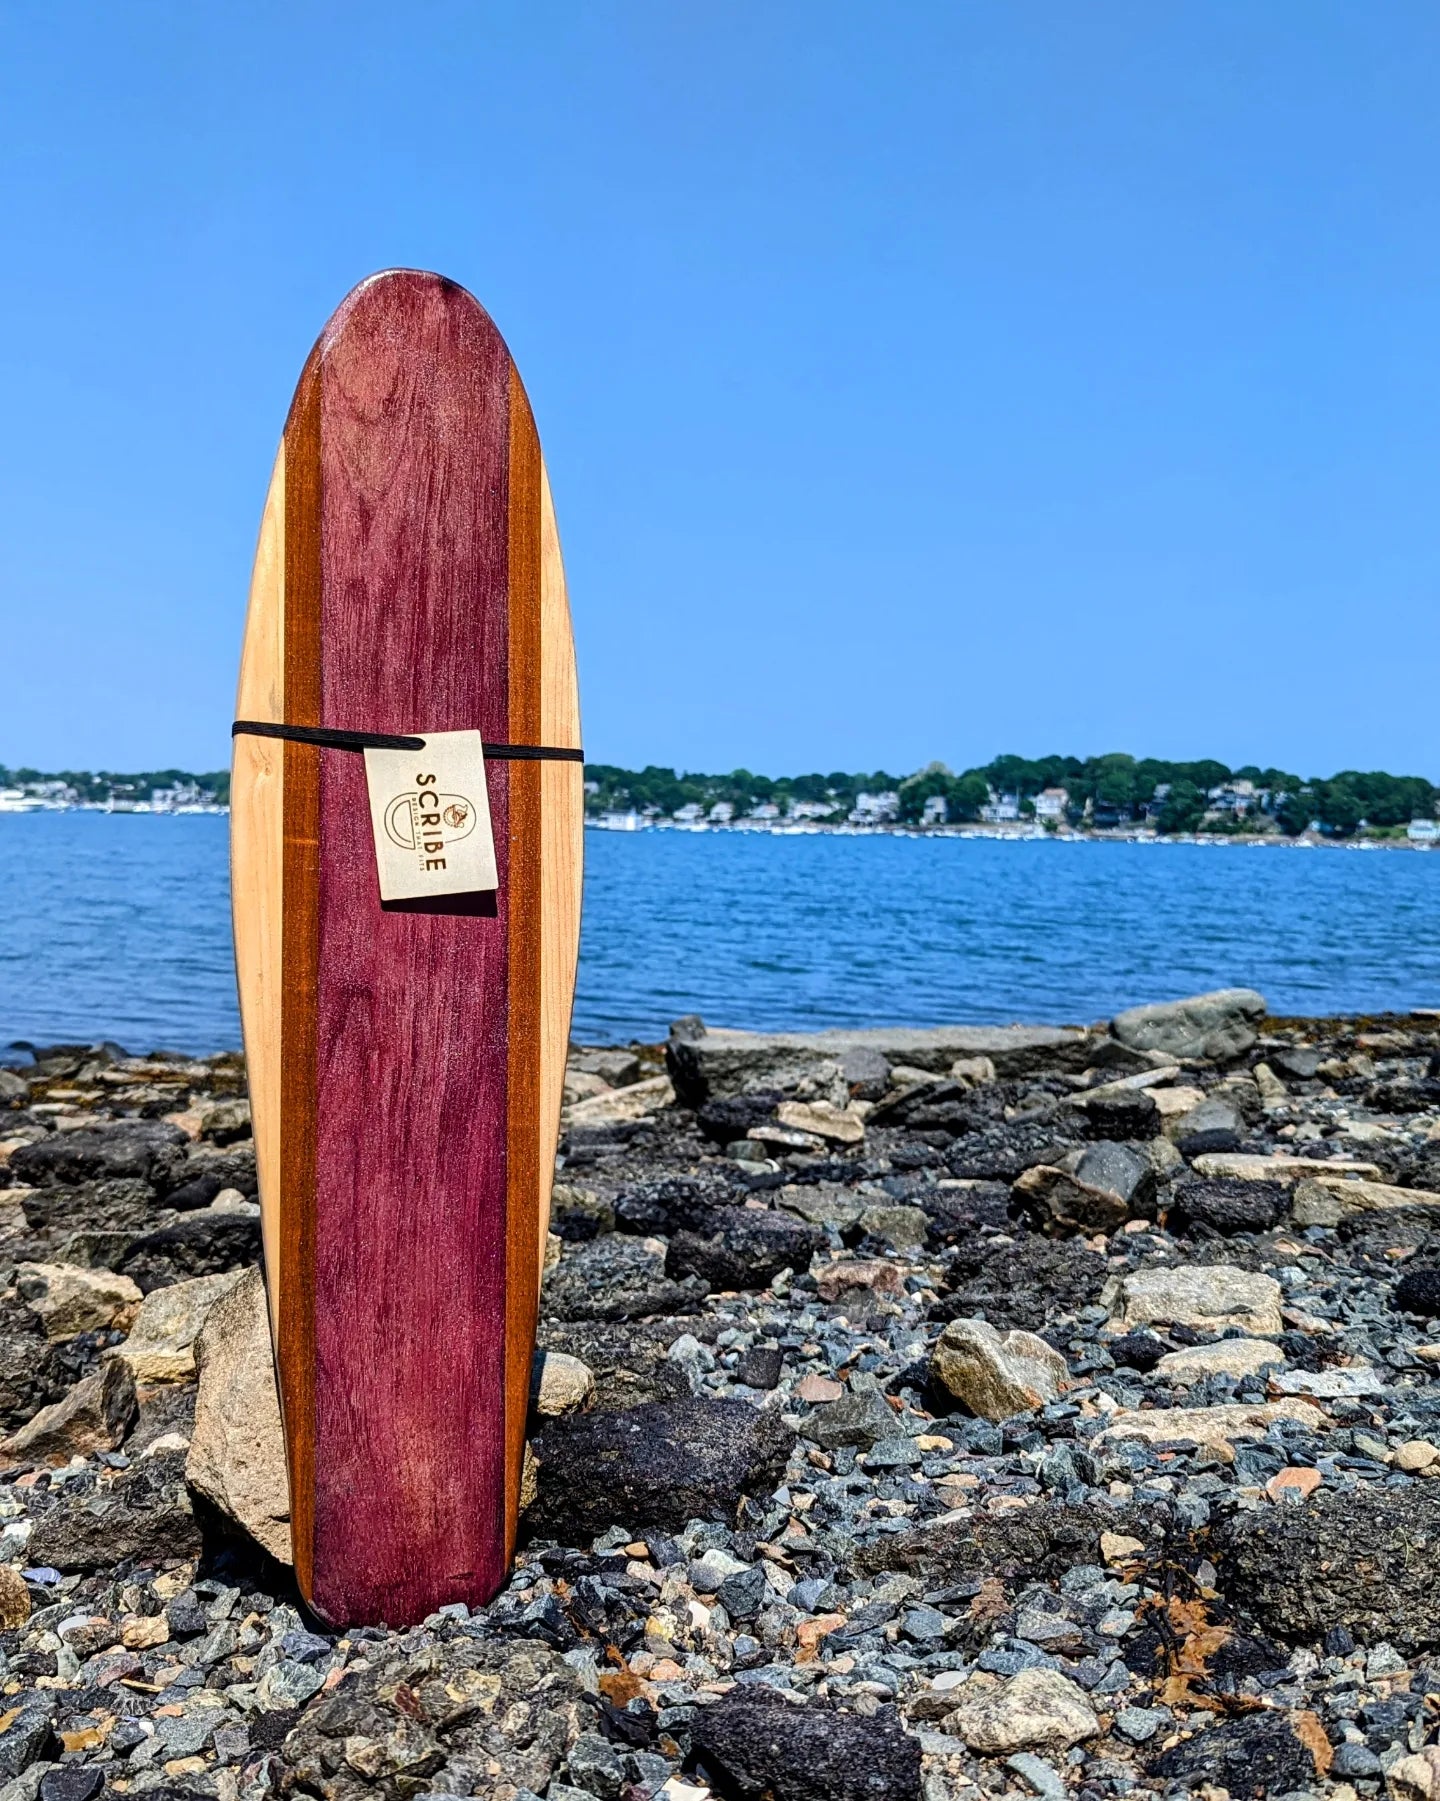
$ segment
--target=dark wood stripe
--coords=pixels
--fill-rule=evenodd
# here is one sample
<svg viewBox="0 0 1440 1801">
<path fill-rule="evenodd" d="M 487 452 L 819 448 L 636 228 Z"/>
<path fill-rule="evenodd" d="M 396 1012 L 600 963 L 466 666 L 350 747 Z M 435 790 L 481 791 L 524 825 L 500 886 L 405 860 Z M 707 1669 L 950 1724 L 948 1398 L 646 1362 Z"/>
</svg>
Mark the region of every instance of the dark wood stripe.
<svg viewBox="0 0 1440 1801">
<path fill-rule="evenodd" d="M 316 1091 L 320 750 L 289 742 L 284 748 L 282 893 L 283 901 L 281 1032 L 281 1141 L 279 1362 L 289 1461 L 292 1530 L 297 1582 L 308 1599 L 313 1587 L 315 1399 L 314 1269 L 315 1265 Z M 313 358 L 299 386 L 285 434 L 284 641 L 284 709 L 287 722 L 318 726 L 321 716 L 320 377 Z"/>
<path fill-rule="evenodd" d="M 361 758 L 320 752 L 320 929 L 315 1227 L 315 1607 L 329 1619 L 410 1623 L 449 1601 L 481 1602 L 496 1591 L 506 1572 L 507 1179 L 511 1011 L 507 905 L 490 917 L 381 909 Z M 322 340 L 323 726 L 400 733 L 478 728 L 490 742 L 518 738 L 509 710 L 510 358 L 492 323 L 469 295 L 434 276 L 395 271 L 356 290 Z M 515 764 L 487 770 L 502 897 L 511 893 Z"/>
<path fill-rule="evenodd" d="M 504 900 L 508 934 L 510 1008 L 506 1250 L 506 1559 L 512 1554 L 518 1510 L 537 1308 L 539 1205 L 539 1092 L 541 944 L 540 836 L 542 771 L 534 761 L 509 766 L 509 884 Z M 512 366 L 509 387 L 509 738 L 516 743 L 540 742 L 541 565 L 540 452 L 533 416 L 519 376 Z"/>
</svg>

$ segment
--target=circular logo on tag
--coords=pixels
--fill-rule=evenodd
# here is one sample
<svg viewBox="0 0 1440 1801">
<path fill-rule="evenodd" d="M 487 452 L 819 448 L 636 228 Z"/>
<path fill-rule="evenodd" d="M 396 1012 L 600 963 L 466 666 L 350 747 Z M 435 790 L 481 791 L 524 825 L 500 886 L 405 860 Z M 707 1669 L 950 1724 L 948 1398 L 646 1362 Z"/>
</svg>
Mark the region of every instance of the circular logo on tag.
<svg viewBox="0 0 1440 1801">
<path fill-rule="evenodd" d="M 425 790 L 423 806 L 420 791 L 410 791 L 396 796 L 384 810 L 385 832 L 395 844 L 406 850 L 438 849 L 463 839 L 473 831 L 477 812 L 467 797 Z"/>
</svg>

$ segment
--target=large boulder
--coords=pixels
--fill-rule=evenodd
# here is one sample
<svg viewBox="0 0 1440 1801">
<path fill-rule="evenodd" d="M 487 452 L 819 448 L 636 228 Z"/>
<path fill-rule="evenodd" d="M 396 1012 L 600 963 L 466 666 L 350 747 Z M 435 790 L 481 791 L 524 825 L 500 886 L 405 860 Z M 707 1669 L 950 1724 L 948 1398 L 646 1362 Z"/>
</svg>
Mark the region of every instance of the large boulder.
<svg viewBox="0 0 1440 1801">
<path fill-rule="evenodd" d="M 243 1279 L 242 1272 L 234 1271 L 195 1278 L 151 1291 L 142 1301 L 127 1340 L 114 1354 L 126 1361 L 138 1382 L 188 1381 L 196 1373 L 194 1343 L 213 1306 Z"/>
<path fill-rule="evenodd" d="M 9 1161 L 13 1179 L 38 1188 L 104 1179 L 137 1178 L 159 1186 L 180 1162 L 188 1142 L 182 1130 L 164 1121 L 127 1119 L 55 1134 L 16 1150 Z"/>
<path fill-rule="evenodd" d="M 773 1801 L 919 1801 L 922 1754 L 918 1740 L 906 1733 L 892 1711 L 870 1717 L 843 1712 L 817 1701 L 802 1703 L 763 1685 L 736 1687 L 716 1702 L 696 1712 L 691 1738 L 698 1763 L 720 1792 L 755 1801 L 767 1796 Z"/>
<path fill-rule="evenodd" d="M 591 1413 L 553 1421 L 537 1435 L 533 1447 L 539 1466 L 539 1495 L 527 1518 L 532 1531 L 573 1543 L 622 1524 L 678 1530 L 692 1517 L 733 1523 L 742 1496 L 763 1497 L 773 1490 L 784 1469 L 794 1436 L 774 1410 L 760 1410 L 736 1399 L 698 1399 L 647 1404 L 619 1413 Z"/>
<path fill-rule="evenodd" d="M 1227 1601 L 1267 1632 L 1291 1642 L 1315 1643 L 1335 1624 L 1344 1623 L 1365 1646 L 1387 1641 L 1407 1653 L 1440 1649 L 1440 1611 L 1436 1610 L 1434 1574 L 1440 1550 L 1440 1484 L 1425 1482 L 1393 1487 L 1320 1488 L 1306 1505 L 1235 1514 L 1212 1529 L 1211 1551 Z"/>
<path fill-rule="evenodd" d="M 48 1340 L 59 1340 L 109 1327 L 124 1310 L 138 1305 L 141 1299 L 140 1289 L 128 1277 L 105 1270 L 94 1270 L 70 1265 L 29 1262 L 18 1265 L 14 1279 L 18 1293 L 43 1324 Z"/>
<path fill-rule="evenodd" d="M 1078 1070 L 1085 1064 L 1088 1035 L 1079 1029 L 1029 1026 L 960 1026 L 917 1028 L 834 1029 L 816 1033 L 761 1033 L 704 1027 L 702 1022 L 687 1019 L 674 1027 L 665 1054 L 678 1099 L 685 1105 L 698 1106 L 707 1100 L 762 1090 L 790 1091 L 806 1083 L 826 1088 L 859 1086 L 878 1059 L 939 1074 L 948 1072 L 957 1060 L 988 1056 L 998 1076 L 1019 1076 L 1058 1066 Z"/>
<path fill-rule="evenodd" d="M 184 1472 L 189 1485 L 283 1563 L 292 1561 L 288 1478 L 265 1289 L 259 1270 L 251 1269 L 232 1282 L 228 1290 L 210 1304 L 193 1348 L 199 1379 L 194 1426 Z"/>
<path fill-rule="evenodd" d="M 1157 1051 L 1173 1057 L 1223 1062 L 1239 1058 L 1258 1041 L 1254 1023 L 1266 1013 L 1265 999 L 1253 989 L 1237 988 L 1220 990 L 1180 1000 L 1134 1007 L 1118 1014 L 1111 1022 L 1111 1032 L 1122 1044 L 1136 1051 Z"/>
</svg>

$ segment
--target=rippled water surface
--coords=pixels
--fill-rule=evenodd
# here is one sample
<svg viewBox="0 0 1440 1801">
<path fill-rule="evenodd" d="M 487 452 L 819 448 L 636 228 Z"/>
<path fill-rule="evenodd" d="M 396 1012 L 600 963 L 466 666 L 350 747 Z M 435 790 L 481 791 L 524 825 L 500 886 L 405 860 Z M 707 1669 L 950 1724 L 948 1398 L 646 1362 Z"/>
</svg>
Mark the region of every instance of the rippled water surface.
<svg viewBox="0 0 1440 1801">
<path fill-rule="evenodd" d="M 660 1037 L 674 1016 L 697 1011 L 713 1023 L 778 1029 L 847 1024 L 1095 1020 L 1131 1003 L 1239 983 L 1259 987 L 1277 1013 L 1374 1011 L 1440 1004 L 1440 855 L 1328 850 L 711 834 L 586 834 L 586 900 L 575 1035 L 588 1042 Z M 219 817 L 70 814 L 0 816 L 0 1042 L 112 1039 L 132 1049 L 216 1050 L 239 1042 L 228 911 L 227 821 Z"/>
</svg>

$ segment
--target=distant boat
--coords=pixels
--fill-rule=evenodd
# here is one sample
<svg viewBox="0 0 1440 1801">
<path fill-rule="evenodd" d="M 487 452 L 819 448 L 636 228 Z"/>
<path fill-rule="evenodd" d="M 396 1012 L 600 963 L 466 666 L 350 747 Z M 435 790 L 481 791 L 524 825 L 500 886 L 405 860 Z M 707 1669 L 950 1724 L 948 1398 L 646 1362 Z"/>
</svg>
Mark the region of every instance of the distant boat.
<svg viewBox="0 0 1440 1801">
<path fill-rule="evenodd" d="M 45 803 L 42 798 L 30 795 L 17 788 L 0 788 L 0 813 L 28 813 L 44 809 Z"/>
</svg>

